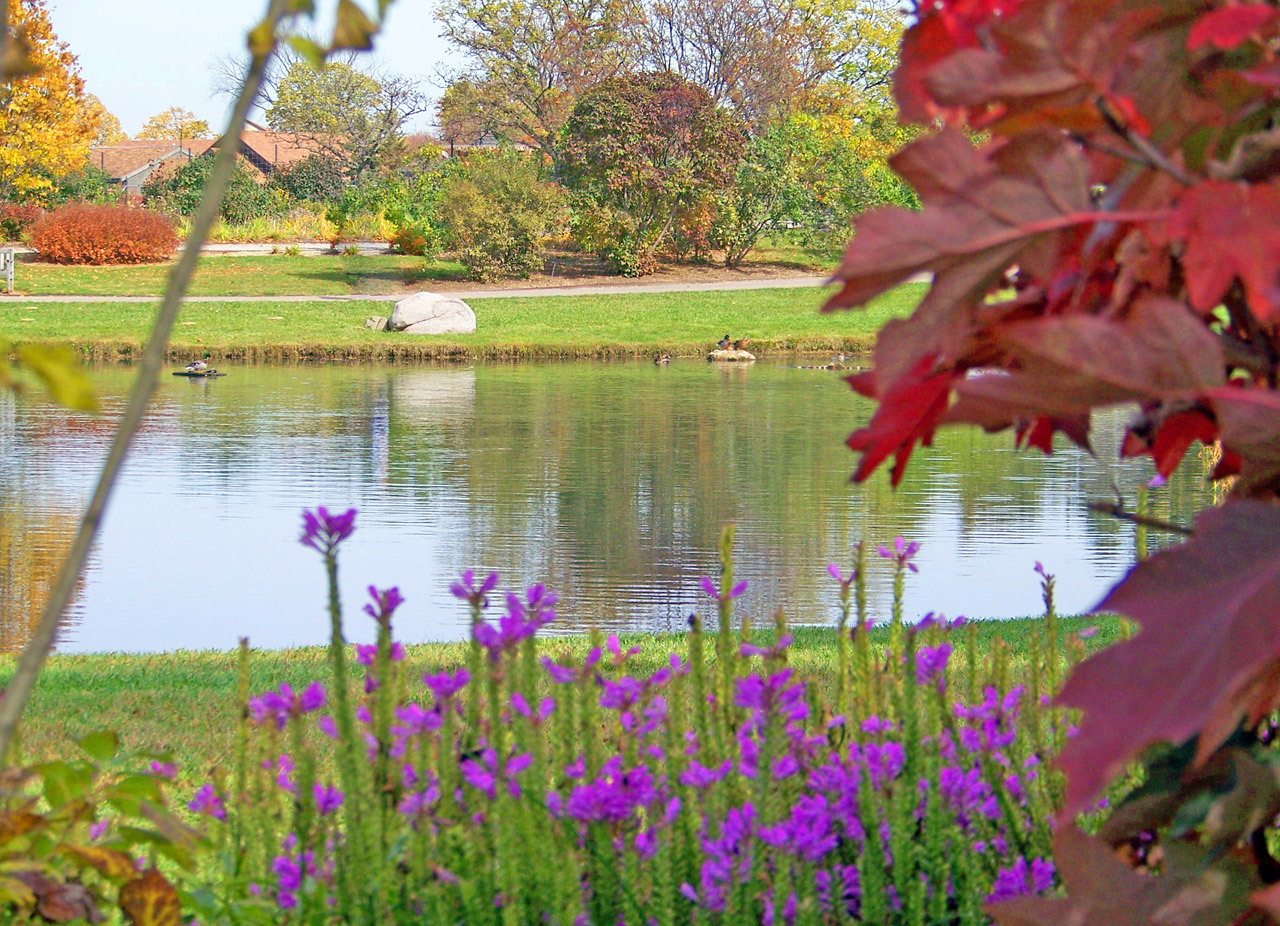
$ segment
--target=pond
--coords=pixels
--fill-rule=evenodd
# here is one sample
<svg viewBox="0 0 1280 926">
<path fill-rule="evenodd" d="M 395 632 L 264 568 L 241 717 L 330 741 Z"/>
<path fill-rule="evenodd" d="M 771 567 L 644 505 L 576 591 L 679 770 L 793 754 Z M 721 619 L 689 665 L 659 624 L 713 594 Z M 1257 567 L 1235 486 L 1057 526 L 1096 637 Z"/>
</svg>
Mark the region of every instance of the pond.
<svg viewBox="0 0 1280 926">
<path fill-rule="evenodd" d="M 1113 478 L 1130 499 L 1151 474 L 1149 461 L 1116 463 L 1117 411 L 1096 428 L 1097 459 L 1072 448 L 1049 457 L 1013 449 L 1011 436 L 945 430 L 932 449 L 918 449 L 901 488 L 892 493 L 885 471 L 860 487 L 848 483 L 856 459 L 842 441 L 872 410 L 835 374 L 776 362 L 744 367 L 678 361 L 667 367 L 635 362 L 453 366 L 317 365 L 227 367 L 229 376 L 197 382 L 167 376 L 118 487 L 58 646 L 63 651 L 147 651 L 233 647 L 241 634 L 263 648 L 323 642 L 327 631 L 322 567 L 316 554 L 296 543 L 303 507 L 360 508 L 357 532 L 342 553 L 341 568 L 350 637 L 370 640 L 373 632 L 359 610 L 368 584 L 399 585 L 407 599 L 397 630 L 407 642 L 461 639 L 468 617 L 446 589 L 465 568 L 496 569 L 513 585 L 544 581 L 562 596 L 560 629 L 680 630 L 691 611 L 711 612 L 698 590 L 699 576 L 717 574 L 716 546 L 722 524 L 737 523 L 736 572 L 750 583 L 739 605 L 762 623 L 780 606 L 797 623 L 828 623 L 837 613 L 827 562 L 847 564 L 856 539 L 888 544 L 896 534 L 920 541 L 919 572 L 908 580 L 907 611 L 996 618 L 1039 613 L 1037 559 L 1058 576 L 1061 612 L 1090 608 L 1133 561 L 1133 527 L 1085 511 L 1087 500 L 1113 498 Z M 99 418 L 60 410 L 34 397 L 0 399 L 0 641 L 11 649 L 27 636 L 91 487 L 134 370 L 118 365 L 92 371 L 105 411 Z M 1200 465 L 1155 492 L 1155 512 L 1184 521 L 1208 499 Z M 887 617 L 891 572 L 875 561 L 871 597 L 876 617 Z"/>
</svg>

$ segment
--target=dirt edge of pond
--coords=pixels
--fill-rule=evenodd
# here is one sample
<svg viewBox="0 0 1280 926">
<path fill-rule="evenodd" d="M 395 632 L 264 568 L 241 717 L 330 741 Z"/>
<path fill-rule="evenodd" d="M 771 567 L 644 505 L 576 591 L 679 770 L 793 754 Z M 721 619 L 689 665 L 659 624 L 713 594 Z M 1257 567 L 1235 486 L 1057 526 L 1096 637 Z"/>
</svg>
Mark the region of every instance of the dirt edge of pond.
<svg viewBox="0 0 1280 926">
<path fill-rule="evenodd" d="M 663 353 L 682 360 L 706 358 L 706 343 L 602 344 L 576 344 L 566 345 L 503 343 L 476 345 L 438 340 L 410 342 L 400 335 L 390 334 L 382 341 L 336 345 L 315 343 L 232 345 L 175 342 L 168 347 L 167 358 L 171 361 L 186 360 L 208 350 L 216 360 L 255 362 L 331 361 L 338 362 L 445 362 L 652 358 Z M 841 337 L 801 337 L 752 340 L 752 351 L 761 357 L 780 354 L 866 355 L 874 345 L 875 335 Z M 144 345 L 128 340 L 75 340 L 59 342 L 76 351 L 84 360 L 129 362 L 141 357 Z"/>
</svg>

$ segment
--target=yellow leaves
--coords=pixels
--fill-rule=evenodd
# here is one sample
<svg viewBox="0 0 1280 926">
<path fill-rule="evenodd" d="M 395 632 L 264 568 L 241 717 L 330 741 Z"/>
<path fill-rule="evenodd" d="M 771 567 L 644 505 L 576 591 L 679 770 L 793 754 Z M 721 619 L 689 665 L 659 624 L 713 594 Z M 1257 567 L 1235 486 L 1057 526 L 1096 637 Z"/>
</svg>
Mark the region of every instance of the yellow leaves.
<svg viewBox="0 0 1280 926">
<path fill-rule="evenodd" d="M 0 108 L 0 148 L 16 155 L 0 166 L 0 198 L 12 189 L 39 190 L 49 186 L 47 176 L 59 176 L 84 167 L 95 128 L 82 117 L 87 101 L 76 58 L 52 31 L 45 0 L 5 0 L 10 29 L 25 39 L 29 74 L 6 82 L 4 107 Z M 6 65 L 15 46 L 6 42 Z"/>
<path fill-rule="evenodd" d="M 137 869 L 131 856 L 123 851 L 93 846 L 80 846 L 68 844 L 61 847 L 63 853 L 76 861 L 93 868 L 106 877 L 117 880 L 135 877 Z"/>
<path fill-rule="evenodd" d="M 376 34 L 378 27 L 353 0 L 339 0 L 337 15 L 332 42 L 332 50 L 348 49 L 367 50 L 372 49 L 372 37 Z"/>
<path fill-rule="evenodd" d="M 156 869 L 152 868 L 143 873 L 141 877 L 126 884 L 120 891 L 119 905 L 134 926 L 182 926 L 181 907 L 177 891 Z"/>
<path fill-rule="evenodd" d="M 92 412 L 97 410 L 96 395 L 73 353 L 66 347 L 55 345 L 23 345 L 17 348 L 17 356 L 20 363 L 32 371 L 42 383 L 53 400 L 71 409 Z"/>
</svg>

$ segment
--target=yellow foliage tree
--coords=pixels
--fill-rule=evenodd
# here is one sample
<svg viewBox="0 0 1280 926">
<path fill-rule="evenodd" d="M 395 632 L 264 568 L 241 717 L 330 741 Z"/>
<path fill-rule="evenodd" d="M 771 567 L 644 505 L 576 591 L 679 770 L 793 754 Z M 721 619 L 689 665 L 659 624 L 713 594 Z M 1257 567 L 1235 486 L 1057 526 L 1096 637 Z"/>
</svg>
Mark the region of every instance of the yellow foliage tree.
<svg viewBox="0 0 1280 926">
<path fill-rule="evenodd" d="M 93 141 L 93 146 L 105 146 L 114 145 L 128 138 L 118 118 L 107 110 L 96 95 L 86 94 L 86 118 L 96 121 L 96 129 Z"/>
<path fill-rule="evenodd" d="M 0 199 L 41 199 L 52 186 L 52 179 L 85 167 L 89 148 L 97 132 L 97 115 L 87 103 L 87 96 L 76 58 L 53 32 L 45 0 L 6 0 L 8 27 L 24 39 L 29 65 L 25 74 L 4 78 L 0 85 Z"/>
<path fill-rule="evenodd" d="M 192 111 L 175 106 L 151 117 L 136 137 L 143 139 L 195 139 L 207 137 L 211 134 L 209 124 L 206 120 L 198 119 Z"/>
</svg>

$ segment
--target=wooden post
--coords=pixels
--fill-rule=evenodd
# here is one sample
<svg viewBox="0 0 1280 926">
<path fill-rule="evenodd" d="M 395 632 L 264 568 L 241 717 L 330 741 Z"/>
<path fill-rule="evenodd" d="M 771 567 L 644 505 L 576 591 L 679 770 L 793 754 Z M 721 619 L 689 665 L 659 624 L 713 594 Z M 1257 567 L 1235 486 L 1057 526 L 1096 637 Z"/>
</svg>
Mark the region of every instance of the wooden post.
<svg viewBox="0 0 1280 926">
<path fill-rule="evenodd" d="M 0 271 L 4 273 L 5 289 L 5 294 L 12 294 L 14 291 L 15 257 L 15 252 L 13 248 L 4 248 L 0 250 Z"/>
</svg>

